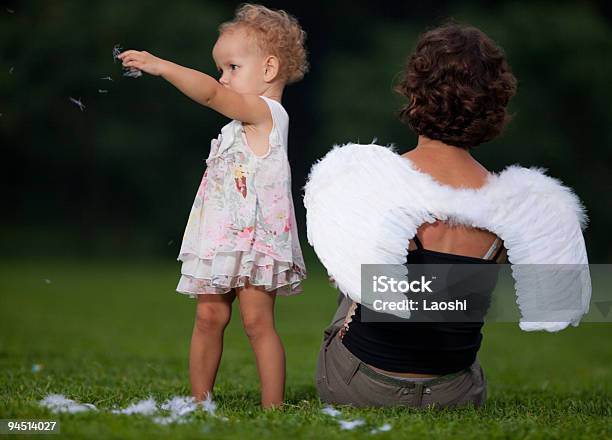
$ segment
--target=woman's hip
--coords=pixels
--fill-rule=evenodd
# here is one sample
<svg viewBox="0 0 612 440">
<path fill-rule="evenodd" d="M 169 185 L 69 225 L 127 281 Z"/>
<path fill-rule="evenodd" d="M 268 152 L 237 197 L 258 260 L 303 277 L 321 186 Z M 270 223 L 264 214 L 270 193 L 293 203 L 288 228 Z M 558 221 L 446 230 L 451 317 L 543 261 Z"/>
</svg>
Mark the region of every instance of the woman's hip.
<svg viewBox="0 0 612 440">
<path fill-rule="evenodd" d="M 344 404 L 359 407 L 405 406 L 410 407 L 450 407 L 467 405 L 482 406 L 487 399 L 487 386 L 484 374 L 477 358 L 471 366 L 460 372 L 441 376 L 425 381 L 414 381 L 396 378 L 376 371 L 360 360 L 347 349 L 337 335 L 339 327 L 333 323 L 324 331 L 324 338 L 317 361 L 316 386 L 322 401 L 332 404 Z"/>
</svg>

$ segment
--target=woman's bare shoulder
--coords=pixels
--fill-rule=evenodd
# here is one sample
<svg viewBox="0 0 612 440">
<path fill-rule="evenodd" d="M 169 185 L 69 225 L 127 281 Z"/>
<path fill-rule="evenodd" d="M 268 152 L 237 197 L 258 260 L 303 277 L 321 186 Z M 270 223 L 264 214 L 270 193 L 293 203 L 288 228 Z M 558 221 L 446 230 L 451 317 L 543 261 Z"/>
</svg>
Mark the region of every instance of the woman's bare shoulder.
<svg viewBox="0 0 612 440">
<path fill-rule="evenodd" d="M 450 154 L 446 153 L 442 154 L 436 152 L 424 151 L 413 149 L 401 155 L 410 160 L 418 170 L 430 175 L 437 181 L 445 185 L 456 187 L 478 188 L 484 185 L 491 173 L 473 157 L 460 154 Z"/>
</svg>

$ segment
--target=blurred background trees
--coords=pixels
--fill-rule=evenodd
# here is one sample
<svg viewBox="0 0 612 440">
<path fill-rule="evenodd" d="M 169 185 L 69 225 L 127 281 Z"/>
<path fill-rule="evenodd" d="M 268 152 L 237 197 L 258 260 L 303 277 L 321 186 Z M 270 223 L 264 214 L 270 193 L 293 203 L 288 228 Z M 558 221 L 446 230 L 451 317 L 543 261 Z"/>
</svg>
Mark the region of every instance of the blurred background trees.
<svg viewBox="0 0 612 440">
<path fill-rule="evenodd" d="M 215 75 L 211 52 L 220 22 L 230 19 L 239 2 L 205 1 L 89 2 L 57 1 L 10 2 L 0 10 L 0 143 L 2 147 L 3 212 L 1 233 L 2 256 L 171 257 L 177 256 L 186 220 L 208 156 L 210 142 L 227 120 L 190 100 L 162 79 L 146 75 L 136 79 L 121 76 L 121 65 L 112 59 L 113 45 L 148 51 L 163 58 Z M 419 34 L 451 17 L 481 28 L 503 47 L 520 85 L 510 107 L 515 117 L 502 137 L 474 149 L 474 156 L 490 170 L 499 171 L 511 163 L 542 167 L 574 189 L 587 207 L 591 222 L 585 234 L 591 262 L 604 263 L 610 258 L 612 142 L 612 8 L 604 1 L 479 3 L 459 0 L 435 2 L 261 2 L 271 8 L 284 8 L 298 18 L 308 34 L 311 69 L 303 81 L 287 88 L 283 101 L 291 117 L 289 149 L 293 173 L 294 198 L 303 247 L 307 247 L 302 191 L 311 165 L 335 144 L 349 142 L 395 144 L 401 153 L 414 147 L 416 136 L 394 116 L 403 101 L 391 91 Z M 85 106 L 82 112 L 69 98 L 80 99 Z"/>
</svg>

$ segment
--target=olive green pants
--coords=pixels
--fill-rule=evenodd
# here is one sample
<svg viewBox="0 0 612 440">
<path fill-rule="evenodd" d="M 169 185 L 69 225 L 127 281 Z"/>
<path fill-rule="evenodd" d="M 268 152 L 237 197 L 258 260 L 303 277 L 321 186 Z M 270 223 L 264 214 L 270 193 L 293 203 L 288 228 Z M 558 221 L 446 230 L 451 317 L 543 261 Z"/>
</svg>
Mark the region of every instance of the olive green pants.
<svg viewBox="0 0 612 440">
<path fill-rule="evenodd" d="M 403 406 L 421 408 L 432 406 L 441 408 L 467 405 L 482 406 L 487 398 L 487 386 L 483 371 L 477 359 L 469 368 L 459 372 L 434 378 L 432 380 L 415 382 L 395 378 L 381 373 L 370 368 L 353 355 L 343 344 L 338 335 L 351 302 L 344 295 L 340 294 L 338 308 L 330 325 L 325 329 L 323 342 L 319 353 L 316 370 L 316 386 L 321 400 L 326 403 L 351 405 L 357 407 Z"/>
</svg>

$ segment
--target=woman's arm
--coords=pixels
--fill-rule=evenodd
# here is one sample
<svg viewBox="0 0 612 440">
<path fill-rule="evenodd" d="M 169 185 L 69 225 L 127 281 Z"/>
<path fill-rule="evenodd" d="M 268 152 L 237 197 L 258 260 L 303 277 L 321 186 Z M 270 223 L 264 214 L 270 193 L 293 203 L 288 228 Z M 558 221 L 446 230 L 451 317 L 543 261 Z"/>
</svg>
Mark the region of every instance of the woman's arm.
<svg viewBox="0 0 612 440">
<path fill-rule="evenodd" d="M 162 77 L 173 85 L 191 99 L 220 113 L 229 118 L 252 124 L 260 124 L 272 119 L 267 104 L 256 95 L 250 95 L 240 94 L 222 85 L 214 78 L 206 74 L 157 57 L 145 51 L 126 50 L 117 57 L 122 60 L 123 66 L 136 68 L 152 75 Z"/>
</svg>

